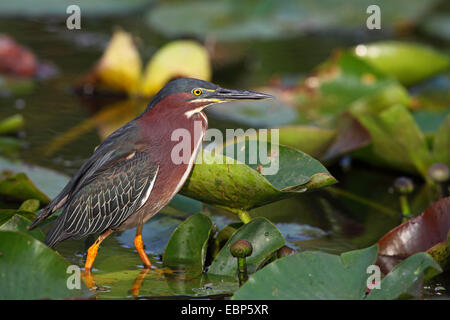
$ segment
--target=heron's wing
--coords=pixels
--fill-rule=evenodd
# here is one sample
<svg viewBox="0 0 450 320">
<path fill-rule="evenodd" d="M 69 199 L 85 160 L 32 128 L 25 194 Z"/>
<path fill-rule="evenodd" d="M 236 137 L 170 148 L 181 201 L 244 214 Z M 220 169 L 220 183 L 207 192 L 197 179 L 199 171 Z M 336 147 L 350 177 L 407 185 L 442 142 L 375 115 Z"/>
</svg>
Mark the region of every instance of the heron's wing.
<svg viewBox="0 0 450 320">
<path fill-rule="evenodd" d="M 28 229 L 32 229 L 49 216 L 64 206 L 86 181 L 114 163 L 140 149 L 136 140 L 138 136 L 138 129 L 134 121 L 132 121 L 123 126 L 112 134 L 95 150 L 93 154 L 83 165 L 63 189 L 40 213 L 32 223 Z"/>
<path fill-rule="evenodd" d="M 59 242 L 69 238 L 80 238 L 89 234 L 103 232 L 108 229 L 114 229 L 124 222 L 129 216 L 135 212 L 145 203 L 149 196 L 157 176 L 159 167 L 151 163 L 147 153 L 137 151 L 110 164 L 97 169 L 98 170 L 77 187 L 77 191 L 69 199 L 62 213 L 57 219 L 53 227 L 48 233 L 45 241 L 47 245 L 52 246 Z"/>
</svg>

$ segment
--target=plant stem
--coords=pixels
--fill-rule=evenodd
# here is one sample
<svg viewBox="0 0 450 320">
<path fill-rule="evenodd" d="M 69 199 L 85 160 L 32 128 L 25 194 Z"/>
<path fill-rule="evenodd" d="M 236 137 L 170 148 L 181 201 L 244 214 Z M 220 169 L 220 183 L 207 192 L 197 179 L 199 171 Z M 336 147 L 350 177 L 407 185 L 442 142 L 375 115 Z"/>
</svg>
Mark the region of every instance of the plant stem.
<svg viewBox="0 0 450 320">
<path fill-rule="evenodd" d="M 239 258 L 238 256 L 237 260 L 238 266 L 238 272 L 239 286 L 242 286 L 248 279 L 247 266 L 246 262 L 246 258 Z"/>
<path fill-rule="evenodd" d="M 411 213 L 407 197 L 406 195 L 400 195 L 400 202 L 401 210 L 403 217 L 403 222 L 405 222 L 410 219 Z"/>
<path fill-rule="evenodd" d="M 251 220 L 251 219 L 250 215 L 248 211 L 240 210 L 238 212 L 238 216 L 243 223 L 246 224 L 250 222 Z"/>
</svg>

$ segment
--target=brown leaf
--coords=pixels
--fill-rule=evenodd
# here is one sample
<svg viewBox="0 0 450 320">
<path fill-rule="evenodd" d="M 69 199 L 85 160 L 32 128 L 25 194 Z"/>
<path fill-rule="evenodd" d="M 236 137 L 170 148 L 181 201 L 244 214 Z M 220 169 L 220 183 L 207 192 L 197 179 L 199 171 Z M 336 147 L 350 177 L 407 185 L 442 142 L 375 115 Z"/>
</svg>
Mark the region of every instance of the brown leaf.
<svg viewBox="0 0 450 320">
<path fill-rule="evenodd" d="M 366 145 L 371 141 L 371 137 L 368 131 L 362 126 L 358 120 L 354 118 L 351 114 L 345 113 L 342 117 L 338 127 L 338 133 L 333 144 L 329 148 L 325 155 L 323 156 L 322 160 L 328 160 L 360 148 Z"/>
<path fill-rule="evenodd" d="M 385 274 L 388 271 L 399 262 L 413 254 L 420 252 L 427 252 L 438 244 L 446 241 L 450 227 L 450 196 L 437 201 L 430 206 L 420 215 L 398 226 L 390 231 L 378 241 L 379 247 L 379 257 L 377 263 Z"/>
</svg>

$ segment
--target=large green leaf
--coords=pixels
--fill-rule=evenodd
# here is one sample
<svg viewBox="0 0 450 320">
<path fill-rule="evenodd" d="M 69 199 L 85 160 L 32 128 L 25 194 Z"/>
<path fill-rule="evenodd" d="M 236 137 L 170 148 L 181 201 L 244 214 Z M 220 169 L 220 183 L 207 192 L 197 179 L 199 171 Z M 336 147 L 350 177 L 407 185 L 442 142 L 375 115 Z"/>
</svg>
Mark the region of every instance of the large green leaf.
<svg viewBox="0 0 450 320">
<path fill-rule="evenodd" d="M 363 299 L 365 292 L 368 275 L 366 271 L 368 266 L 374 264 L 377 256 L 377 245 L 365 249 L 346 252 L 340 256 L 319 252 L 304 252 L 276 260 L 255 274 L 234 294 L 233 299 L 265 299 L 269 300 L 278 299 Z"/>
<path fill-rule="evenodd" d="M 325 129 L 312 126 L 302 126 L 299 125 L 295 126 L 287 126 L 279 128 L 279 138 L 280 144 L 286 145 L 302 151 L 314 157 L 320 158 L 325 152 L 332 142 L 336 134 L 336 130 Z"/>
<path fill-rule="evenodd" d="M 368 276 L 374 274 L 366 269 L 375 262 L 377 254 L 377 245 L 364 249 L 346 252 L 340 256 L 332 255 L 320 252 L 303 252 L 277 260 L 255 274 L 234 294 L 233 299 L 239 300 L 244 299 L 293 299 L 297 300 L 302 299 L 308 300 L 313 299 L 347 299 L 358 300 L 364 298 L 367 286 Z M 380 289 L 373 288 L 368 295 L 367 299 L 394 299 L 404 297 L 425 272 L 425 276 L 429 277 L 442 271 L 429 255 L 423 253 L 412 256 L 399 265 L 380 282 Z"/>
<path fill-rule="evenodd" d="M 370 147 L 372 157 L 379 163 L 383 163 L 397 169 L 413 172 L 420 172 L 425 178 L 427 175 L 427 170 L 431 162 L 431 157 L 424 135 L 418 127 L 409 111 L 404 107 L 400 105 L 396 105 L 385 110 L 378 114 L 374 114 L 354 111 L 353 114 L 363 125 L 369 132 L 372 139 L 372 143 Z"/>
<path fill-rule="evenodd" d="M 368 63 L 347 52 L 338 52 L 327 61 L 318 67 L 316 72 L 307 77 L 300 87 L 298 98 L 298 106 L 302 112 L 302 121 L 308 123 L 312 122 L 321 126 L 335 128 L 336 119 L 351 108 L 357 103 L 358 108 L 379 110 L 397 103 L 407 105 L 411 102 L 407 92 L 399 82 L 383 73 Z"/>
<path fill-rule="evenodd" d="M 394 41 L 384 41 L 370 44 L 362 44 L 355 47 L 354 52 L 357 56 L 366 61 L 381 71 L 398 79 L 402 84 L 409 85 L 419 82 L 437 73 L 447 70 L 450 66 L 450 58 L 446 55 L 440 53 L 424 45 Z"/>
<path fill-rule="evenodd" d="M 213 151 L 203 150 L 197 160 L 202 159 L 201 163 L 197 163 L 194 167 L 189 178 L 180 192 L 185 195 L 206 202 L 232 209 L 247 210 L 271 202 L 297 194 L 335 183 L 336 181 L 321 163 L 303 152 L 285 146 L 273 144 L 273 154 L 270 154 L 270 164 L 262 164 L 259 156 L 254 163 L 247 165 L 238 159 L 248 159 L 259 154 L 259 148 L 263 147 L 265 142 L 250 145 L 249 140 L 237 142 L 224 149 L 224 153 L 234 149 L 234 158 L 228 157 Z M 261 167 L 269 167 L 278 168 L 276 174 L 262 176 Z M 266 149 L 270 152 L 271 146 L 269 142 Z"/>
<path fill-rule="evenodd" d="M 27 164 L 23 162 L 15 161 L 11 161 L 7 159 L 0 157 L 0 168 L 6 171 L 10 171 L 14 173 L 25 173 L 36 186 L 40 190 L 47 196 L 52 199 L 61 191 L 68 182 L 69 178 L 65 175 L 49 169 L 43 168 L 38 166 L 34 166 Z"/>
<path fill-rule="evenodd" d="M 421 277 L 425 273 L 425 277 L 430 277 L 439 273 L 443 271 L 442 270 L 439 265 L 435 262 L 431 256 L 424 252 L 420 253 L 417 253 L 411 256 L 407 259 L 399 264 L 384 278 L 382 280 L 380 284 L 380 289 L 372 289 L 367 298 L 372 300 L 387 299 L 396 299 L 409 292 L 411 288 Z"/>
<path fill-rule="evenodd" d="M 285 244 L 285 240 L 279 230 L 270 222 L 266 218 L 258 217 L 238 229 L 231 237 L 217 255 L 208 270 L 208 274 L 212 274 L 230 276 L 236 276 L 237 268 L 237 260 L 231 255 L 230 248 L 235 241 L 242 240 L 248 240 L 253 246 L 253 254 L 246 259 L 249 274 L 254 272 L 265 262 L 271 257 L 273 253 Z"/>
<path fill-rule="evenodd" d="M 203 270 L 205 260 L 208 241 L 209 240 L 212 228 L 212 223 L 210 218 L 206 215 L 202 213 L 198 213 L 193 215 L 180 224 L 173 233 L 166 247 L 163 257 L 163 264 L 168 267 L 175 269 L 186 269 L 190 271 L 197 271 L 201 273 Z"/>
<path fill-rule="evenodd" d="M 89 292 L 82 281 L 80 289 L 69 290 L 67 286 L 68 277 L 71 276 L 67 272 L 68 263 L 58 254 L 31 236 L 19 232 L 5 231 L 0 231 L 0 251 L 2 254 L 0 257 L 0 277 L 1 281 L 0 294 L 0 299 L 29 299 L 78 297 L 85 296 Z"/>
<path fill-rule="evenodd" d="M 26 228 L 32 223 L 32 220 L 28 219 L 22 215 L 18 214 L 14 214 L 12 217 L 2 223 L 0 221 L 0 231 L 15 231 L 20 232 L 31 235 L 38 240 L 43 241 L 45 237 L 43 231 L 38 228 L 30 231 Z"/>
<path fill-rule="evenodd" d="M 0 180 L 0 195 L 18 200 L 36 199 L 45 204 L 49 204 L 50 199 L 36 187 L 30 179 L 23 173 L 20 173 L 13 176 L 8 176 Z"/>
<path fill-rule="evenodd" d="M 0 121 L 0 134 L 5 134 L 19 131 L 23 126 L 24 124 L 24 119 L 22 115 L 18 114 L 16 114 Z"/>
</svg>

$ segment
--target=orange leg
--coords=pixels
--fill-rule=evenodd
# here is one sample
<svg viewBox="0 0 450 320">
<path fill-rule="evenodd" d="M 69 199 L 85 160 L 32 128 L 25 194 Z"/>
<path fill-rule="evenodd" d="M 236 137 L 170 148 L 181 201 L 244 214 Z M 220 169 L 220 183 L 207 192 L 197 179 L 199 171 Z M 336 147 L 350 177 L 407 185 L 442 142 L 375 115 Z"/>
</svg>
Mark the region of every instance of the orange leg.
<svg viewBox="0 0 450 320">
<path fill-rule="evenodd" d="M 142 224 L 140 224 L 139 226 L 138 224 L 136 235 L 134 241 L 135 247 L 140 256 L 140 257 L 144 264 L 145 268 L 150 268 L 152 265 L 146 253 L 145 254 L 144 245 L 142 239 Z"/>
<path fill-rule="evenodd" d="M 98 252 L 98 249 L 102 241 L 107 237 L 114 231 L 110 229 L 100 235 L 93 245 L 88 249 L 88 252 L 85 264 L 85 272 L 90 271 L 92 268 L 93 264 Z"/>
</svg>

